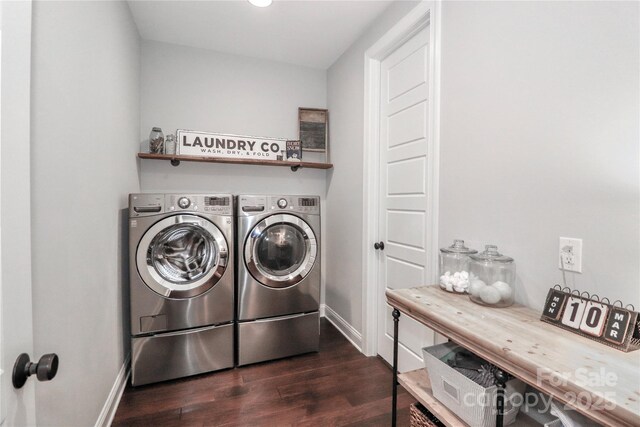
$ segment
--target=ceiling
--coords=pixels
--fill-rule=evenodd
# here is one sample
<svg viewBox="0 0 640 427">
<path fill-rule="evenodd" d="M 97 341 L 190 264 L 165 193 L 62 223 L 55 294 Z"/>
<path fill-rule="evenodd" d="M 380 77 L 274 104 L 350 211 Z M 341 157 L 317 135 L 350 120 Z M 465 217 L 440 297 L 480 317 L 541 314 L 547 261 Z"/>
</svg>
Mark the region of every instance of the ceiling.
<svg viewBox="0 0 640 427">
<path fill-rule="evenodd" d="M 275 0 L 268 8 L 258 8 L 243 0 L 213 1 L 149 1 L 129 0 L 128 2 L 141 37 L 145 39 L 283 62 L 327 70 L 339 57 L 367 28 L 393 0 L 368 1 L 364 0 L 350 1 L 285 1 Z"/>
</svg>

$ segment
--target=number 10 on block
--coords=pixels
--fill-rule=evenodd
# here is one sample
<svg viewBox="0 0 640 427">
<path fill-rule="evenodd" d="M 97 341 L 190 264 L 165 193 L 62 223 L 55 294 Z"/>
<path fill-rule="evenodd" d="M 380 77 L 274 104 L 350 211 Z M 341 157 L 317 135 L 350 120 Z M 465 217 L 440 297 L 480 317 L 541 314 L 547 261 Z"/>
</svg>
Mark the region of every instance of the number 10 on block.
<svg viewBox="0 0 640 427">
<path fill-rule="evenodd" d="M 584 300 L 579 297 L 569 297 L 566 307 L 561 320 L 561 323 L 566 326 L 575 329 L 579 329 L 581 324 L 584 313 L 588 302 Z"/>
</svg>

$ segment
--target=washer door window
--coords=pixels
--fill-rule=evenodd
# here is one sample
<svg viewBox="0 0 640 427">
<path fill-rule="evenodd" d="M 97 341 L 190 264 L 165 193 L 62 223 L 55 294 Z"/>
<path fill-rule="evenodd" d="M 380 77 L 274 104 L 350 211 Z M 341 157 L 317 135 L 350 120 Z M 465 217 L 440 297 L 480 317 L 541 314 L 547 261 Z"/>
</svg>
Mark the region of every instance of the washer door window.
<svg viewBox="0 0 640 427">
<path fill-rule="evenodd" d="M 228 245 L 221 231 L 210 221 L 194 215 L 176 215 L 162 220 L 153 225 L 143 236 L 138 247 L 136 258 L 138 270 L 146 285 L 160 295 L 170 298 L 188 298 L 200 295 L 212 288 L 224 273 L 228 259 Z"/>
<path fill-rule="evenodd" d="M 311 270 L 315 262 L 317 253 L 317 244 L 315 235 L 307 223 L 295 216 L 287 214 L 277 214 L 264 219 L 254 227 L 249 236 L 245 245 L 245 258 L 248 269 L 256 280 L 269 287 L 282 288 L 294 285 L 304 279 Z"/>
</svg>

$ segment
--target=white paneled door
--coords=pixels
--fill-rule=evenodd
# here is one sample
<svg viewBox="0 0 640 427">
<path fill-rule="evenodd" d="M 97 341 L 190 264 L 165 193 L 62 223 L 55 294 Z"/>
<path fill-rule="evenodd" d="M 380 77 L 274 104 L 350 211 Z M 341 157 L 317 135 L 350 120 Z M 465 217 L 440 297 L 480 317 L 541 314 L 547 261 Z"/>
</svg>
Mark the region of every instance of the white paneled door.
<svg viewBox="0 0 640 427">
<path fill-rule="evenodd" d="M 33 362 L 32 303 L 31 289 L 30 180 L 30 107 L 32 5 L 30 0 L 0 2 L 0 251 L 0 425 L 5 426 L 36 426 L 35 391 L 35 375 L 21 389 L 15 389 L 12 384 L 12 369 L 19 354 L 28 352 Z"/>
<path fill-rule="evenodd" d="M 392 363 L 393 349 L 393 323 L 391 307 L 386 304 L 385 293 L 387 289 L 407 288 L 427 284 L 430 279 L 428 256 L 429 202 L 428 198 L 429 108 L 430 87 L 429 70 L 430 46 L 428 25 L 381 61 L 380 76 L 380 102 L 379 203 L 378 234 L 385 248 L 378 248 L 379 263 L 378 282 L 378 352 L 387 362 Z M 404 371 L 422 367 L 421 347 L 433 344 L 435 333 L 404 315 L 399 322 L 399 370 Z"/>
</svg>

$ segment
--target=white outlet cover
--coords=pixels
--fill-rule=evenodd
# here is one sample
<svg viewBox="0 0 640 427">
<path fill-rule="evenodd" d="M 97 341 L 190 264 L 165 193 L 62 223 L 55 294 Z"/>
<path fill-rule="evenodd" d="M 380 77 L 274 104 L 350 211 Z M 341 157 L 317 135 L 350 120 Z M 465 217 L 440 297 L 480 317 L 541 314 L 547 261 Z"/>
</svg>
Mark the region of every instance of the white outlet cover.
<svg viewBox="0 0 640 427">
<path fill-rule="evenodd" d="M 562 262 L 561 264 L 560 257 L 563 252 L 563 248 L 569 246 L 573 248 L 574 265 L 564 265 L 564 270 L 567 271 L 579 273 L 582 273 L 582 239 L 574 238 L 560 237 L 559 240 L 558 265 L 559 269 L 563 269 Z"/>
</svg>

